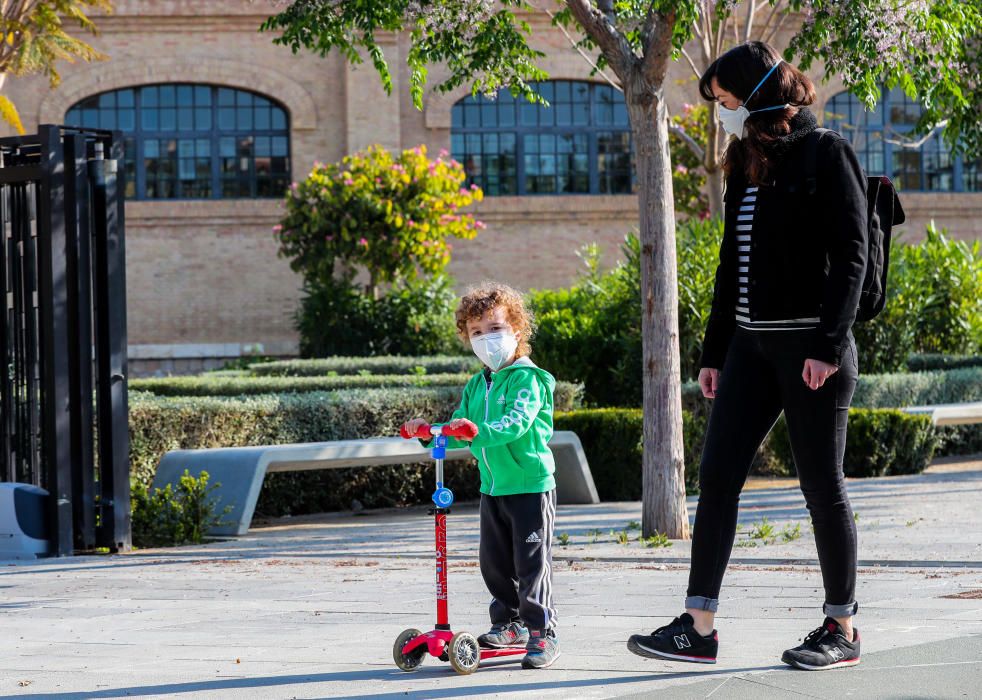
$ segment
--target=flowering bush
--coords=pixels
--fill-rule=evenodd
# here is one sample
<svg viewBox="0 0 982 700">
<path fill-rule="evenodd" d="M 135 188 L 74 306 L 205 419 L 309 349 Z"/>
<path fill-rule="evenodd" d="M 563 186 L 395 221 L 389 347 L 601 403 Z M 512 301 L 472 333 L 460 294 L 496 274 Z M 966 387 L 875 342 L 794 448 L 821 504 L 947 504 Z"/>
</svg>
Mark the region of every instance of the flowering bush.
<svg viewBox="0 0 982 700">
<path fill-rule="evenodd" d="M 273 230 L 280 243 L 279 254 L 291 260 L 291 267 L 303 275 L 308 286 L 339 278 L 351 281 L 360 267 L 368 273 L 370 297 L 376 297 L 379 284 L 415 279 L 419 271 L 429 274 L 440 273 L 450 261 L 451 237 L 470 239 L 485 225 L 460 210 L 484 197 L 477 185 L 464 189 L 465 174 L 461 165 L 442 151 L 436 160 L 429 160 L 425 146 L 404 151 L 397 157 L 378 145 L 343 159 L 340 163 L 316 164 L 304 182 L 294 183 L 285 197 L 286 215 Z"/>
</svg>

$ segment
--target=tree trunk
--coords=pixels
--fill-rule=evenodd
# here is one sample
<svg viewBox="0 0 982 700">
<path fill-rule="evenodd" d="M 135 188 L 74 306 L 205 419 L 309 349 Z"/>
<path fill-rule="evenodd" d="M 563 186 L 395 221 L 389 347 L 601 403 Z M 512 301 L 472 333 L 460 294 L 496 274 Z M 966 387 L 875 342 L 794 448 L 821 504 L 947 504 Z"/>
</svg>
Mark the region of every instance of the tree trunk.
<svg viewBox="0 0 982 700">
<path fill-rule="evenodd" d="M 624 85 L 632 126 L 636 152 L 640 213 L 643 385 L 643 508 L 642 535 L 648 537 L 660 532 L 673 539 L 689 539 L 689 530 L 685 496 L 680 377 L 680 362 L 675 224 L 666 106 L 660 91 L 646 84 L 640 75 L 636 75 Z"/>
<path fill-rule="evenodd" d="M 711 218 L 723 218 L 723 188 L 724 182 L 719 144 L 720 126 L 716 104 L 710 107 L 709 121 L 706 135 L 705 156 L 703 165 L 707 175 L 707 185 L 709 200 L 709 209 Z"/>
</svg>

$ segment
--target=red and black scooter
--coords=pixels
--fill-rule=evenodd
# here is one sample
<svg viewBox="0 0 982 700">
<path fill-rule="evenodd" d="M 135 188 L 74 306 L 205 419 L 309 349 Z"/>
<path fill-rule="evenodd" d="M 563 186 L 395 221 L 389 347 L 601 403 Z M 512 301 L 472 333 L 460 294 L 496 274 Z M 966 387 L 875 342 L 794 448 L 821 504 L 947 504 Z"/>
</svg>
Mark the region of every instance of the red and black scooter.
<svg viewBox="0 0 982 700">
<path fill-rule="evenodd" d="M 445 426 L 425 426 L 420 430 L 433 435 L 431 453 L 436 465 L 436 489 L 432 497 L 435 507 L 428 512 L 435 516 L 437 621 L 434 630 L 424 633 L 416 629 L 405 629 L 397 638 L 393 647 L 394 662 L 401 670 L 409 672 L 419 668 L 427 654 L 449 663 L 456 672 L 462 674 L 472 674 L 484 659 L 522 655 L 527 652 L 524 645 L 490 649 L 480 647 L 476 637 L 466 632 L 452 633 L 448 618 L 447 553 L 447 538 L 446 519 L 454 498 L 452 492 L 443 486 L 444 470 L 444 461 L 448 436 L 468 439 L 476 436 L 476 427 L 469 422 L 452 430 Z M 407 438 L 415 437 L 402 434 Z"/>
</svg>

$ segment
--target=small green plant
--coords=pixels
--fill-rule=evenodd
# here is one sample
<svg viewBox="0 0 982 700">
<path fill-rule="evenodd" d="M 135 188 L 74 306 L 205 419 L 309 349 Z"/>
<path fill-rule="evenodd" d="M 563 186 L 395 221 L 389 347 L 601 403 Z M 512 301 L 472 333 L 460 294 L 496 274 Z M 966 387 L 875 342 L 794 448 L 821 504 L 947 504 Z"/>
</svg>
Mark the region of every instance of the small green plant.
<svg viewBox="0 0 982 700">
<path fill-rule="evenodd" d="M 221 524 L 222 517 L 232 510 L 231 506 L 226 506 L 221 513 L 216 513 L 217 498 L 210 498 L 210 494 L 221 485 L 217 482 L 209 486 L 209 473 L 203 470 L 198 477 L 191 476 L 186 469 L 175 491 L 169 483 L 164 489 L 156 489 L 151 493 L 140 483 L 133 484 L 131 496 L 132 506 L 132 536 L 134 545 L 138 547 L 155 547 L 202 543 L 209 529 Z"/>
<path fill-rule="evenodd" d="M 801 537 L 801 528 L 800 524 L 795 524 L 793 528 L 788 524 L 781 530 L 780 537 L 784 543 L 795 541 Z"/>
<path fill-rule="evenodd" d="M 664 533 L 656 532 L 655 534 L 647 538 L 639 537 L 639 539 L 645 548 L 654 548 L 669 547 L 673 544 L 669 538 Z"/>
<path fill-rule="evenodd" d="M 597 529 L 592 529 L 587 531 L 587 534 L 590 538 L 590 543 L 593 544 L 598 541 L 601 534 L 601 530 Z"/>
<path fill-rule="evenodd" d="M 629 535 L 626 529 L 616 533 L 615 532 L 616 541 L 620 544 L 625 546 L 629 544 Z"/>
<path fill-rule="evenodd" d="M 859 513 L 854 511 L 853 516 L 853 518 L 854 522 L 858 524 L 860 517 Z"/>
<path fill-rule="evenodd" d="M 642 525 L 637 521 L 633 520 L 628 522 L 625 528 L 629 531 L 634 530 L 640 530 Z"/>
<path fill-rule="evenodd" d="M 773 540 L 775 536 L 775 529 L 773 524 L 768 521 L 766 516 L 760 521 L 752 524 L 748 537 L 753 540 L 762 540 L 765 544 L 769 541 Z"/>
<path fill-rule="evenodd" d="M 559 544 L 564 547 L 569 544 L 570 537 L 568 533 L 564 532 L 558 535 Z"/>
<path fill-rule="evenodd" d="M 427 371 L 426 367 L 422 365 L 417 365 L 409 369 L 409 374 L 420 376 L 426 375 Z"/>
</svg>

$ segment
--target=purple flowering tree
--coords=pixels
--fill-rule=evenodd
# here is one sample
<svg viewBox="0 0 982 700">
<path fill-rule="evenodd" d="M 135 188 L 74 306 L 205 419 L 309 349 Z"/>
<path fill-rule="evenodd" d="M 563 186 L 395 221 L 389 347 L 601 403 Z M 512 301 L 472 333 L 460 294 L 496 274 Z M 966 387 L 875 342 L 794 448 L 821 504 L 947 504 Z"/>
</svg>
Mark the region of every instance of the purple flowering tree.
<svg viewBox="0 0 982 700">
<path fill-rule="evenodd" d="M 640 215 L 643 403 L 643 535 L 663 533 L 672 538 L 688 538 L 689 530 L 685 502 L 680 373 L 675 216 L 665 87 L 670 62 L 680 57 L 698 27 L 715 26 L 737 9 L 737 3 L 698 0 L 564 0 L 555 4 L 554 23 L 579 33 L 581 51 L 592 51 L 595 66 L 609 72 L 624 94 L 635 144 Z M 529 44 L 532 29 L 526 18 L 543 9 L 530 0 L 295 0 L 263 24 L 263 29 L 280 33 L 273 41 L 298 51 L 305 48 L 323 55 L 335 50 L 352 62 L 372 61 L 387 91 L 392 91 L 390 68 L 377 37 L 384 33 L 405 33 L 408 38 L 406 56 L 412 100 L 421 109 L 430 65 L 443 65 L 447 76 L 435 88 L 446 93 L 465 84 L 475 93 L 493 94 L 502 89 L 541 103 L 533 84 L 548 77 L 538 65 L 543 55 Z M 974 144 L 979 118 L 977 85 L 951 67 L 932 66 L 927 59 L 932 46 L 936 64 L 955 59 L 977 69 L 979 0 L 928 0 L 929 11 L 916 14 L 915 28 L 923 27 L 931 41 L 914 43 L 916 69 L 905 72 L 902 63 L 882 62 L 875 50 L 877 39 L 863 36 L 872 21 L 890 27 L 874 15 L 885 6 L 904 14 L 916 4 L 899 0 L 786 0 L 787 9 L 807 14 L 808 21 L 791 45 L 805 63 L 818 57 L 834 68 L 856 66 L 845 81 L 867 99 L 880 79 L 898 81 L 915 92 L 932 75 L 942 75 L 944 85 L 929 94 L 948 115 L 949 138 L 957 141 L 961 133 Z M 534 0 L 540 5 L 557 0 Z M 968 103 L 974 100 L 974 116 Z"/>
</svg>

